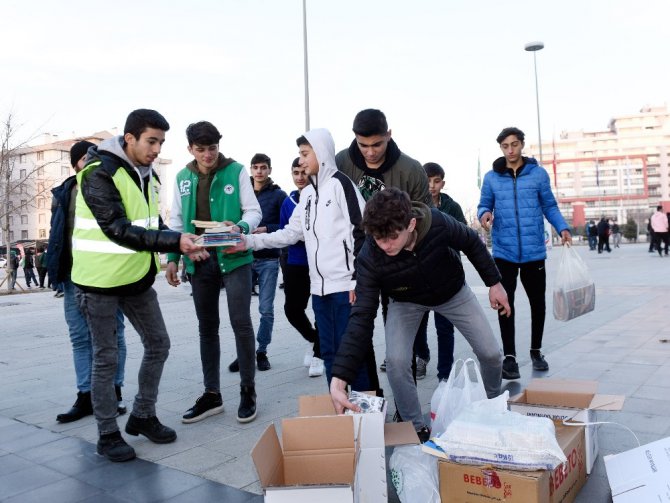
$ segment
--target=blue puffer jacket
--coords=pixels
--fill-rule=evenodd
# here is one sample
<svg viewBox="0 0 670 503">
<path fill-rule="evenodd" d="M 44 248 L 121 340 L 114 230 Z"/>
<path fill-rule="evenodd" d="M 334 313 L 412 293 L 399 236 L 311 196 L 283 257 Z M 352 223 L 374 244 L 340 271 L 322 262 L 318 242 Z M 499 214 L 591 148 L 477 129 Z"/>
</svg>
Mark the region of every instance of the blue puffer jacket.
<svg viewBox="0 0 670 503">
<path fill-rule="evenodd" d="M 516 263 L 522 263 L 546 259 L 543 214 L 559 233 L 570 229 L 561 214 L 551 189 L 549 176 L 545 169 L 538 165 L 536 159 L 523 157 L 524 165 L 517 170 L 516 178 L 511 169 L 507 168 L 505 158 L 501 156 L 493 164 L 493 170 L 486 173 L 481 190 L 481 196 L 478 208 L 478 219 L 487 211 L 492 212 L 494 218 L 492 234 L 494 257 Z"/>
</svg>

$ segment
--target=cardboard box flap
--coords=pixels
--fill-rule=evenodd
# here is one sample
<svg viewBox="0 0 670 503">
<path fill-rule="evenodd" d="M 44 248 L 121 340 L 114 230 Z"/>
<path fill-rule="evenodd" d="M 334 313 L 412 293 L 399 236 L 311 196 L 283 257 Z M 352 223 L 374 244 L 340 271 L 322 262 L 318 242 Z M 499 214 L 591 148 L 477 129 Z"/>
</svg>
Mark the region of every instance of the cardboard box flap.
<svg viewBox="0 0 670 503">
<path fill-rule="evenodd" d="M 327 395 L 305 396 L 299 396 L 298 400 L 299 410 L 299 417 L 320 416 L 330 416 L 335 415 L 335 410 L 330 395 L 326 394 Z"/>
<path fill-rule="evenodd" d="M 401 422 L 397 423 L 384 423 L 384 439 L 386 447 L 387 446 L 412 445 L 419 444 L 419 439 L 412 423 L 410 422 Z"/>
<path fill-rule="evenodd" d="M 251 456 L 263 487 L 272 486 L 279 486 L 284 484 L 284 467 L 282 450 L 279 441 L 274 425 L 269 425 L 259 440 L 251 451 Z"/>
<path fill-rule="evenodd" d="M 615 411 L 622 410 L 625 400 L 625 396 L 621 395 L 596 395 L 592 400 L 589 408 L 593 410 L 600 410 Z"/>
<path fill-rule="evenodd" d="M 352 485 L 354 480 L 355 464 L 355 454 L 353 447 L 349 449 L 341 449 L 325 451 L 314 451 L 303 454 L 295 453 L 287 454 L 285 460 L 285 484 L 290 485 L 333 484 L 345 484 Z"/>
<path fill-rule="evenodd" d="M 572 380 L 548 379 L 532 379 L 525 391 L 527 403 L 536 404 L 580 408 L 585 409 L 589 407 L 593 398 L 596 394 L 598 385 L 597 381 Z"/>
<path fill-rule="evenodd" d="M 347 448 L 354 452 L 354 424 L 352 416 L 323 416 L 315 418 L 309 417 L 290 418 L 282 420 L 282 442 L 284 453 L 288 454 L 293 451 L 306 451 Z"/>
</svg>

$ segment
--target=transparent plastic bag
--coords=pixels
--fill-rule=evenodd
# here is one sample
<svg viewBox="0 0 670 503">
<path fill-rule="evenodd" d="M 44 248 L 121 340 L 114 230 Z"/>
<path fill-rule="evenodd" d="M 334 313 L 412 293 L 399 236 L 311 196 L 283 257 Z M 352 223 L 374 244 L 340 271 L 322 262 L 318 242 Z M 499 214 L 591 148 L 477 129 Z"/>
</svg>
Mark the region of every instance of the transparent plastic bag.
<svg viewBox="0 0 670 503">
<path fill-rule="evenodd" d="M 560 321 L 566 321 L 570 320 L 594 310 L 595 306 L 595 284 L 591 278 L 586 265 L 575 250 L 568 244 L 563 246 L 553 291 L 553 310 L 554 318 Z"/>
<path fill-rule="evenodd" d="M 396 447 L 389 461 L 392 481 L 401 503 L 440 503 L 438 468 L 438 458 L 423 452 L 420 445 L 407 446 Z"/>
<path fill-rule="evenodd" d="M 465 360 L 459 359 L 454 362 L 448 379 L 444 385 L 439 384 L 431 402 L 431 436 L 437 436 L 444 432 L 453 419 L 470 403 L 487 398 L 483 383 L 482 377 L 476 362 L 470 358 Z M 470 362 L 472 373 L 467 369 Z"/>
</svg>

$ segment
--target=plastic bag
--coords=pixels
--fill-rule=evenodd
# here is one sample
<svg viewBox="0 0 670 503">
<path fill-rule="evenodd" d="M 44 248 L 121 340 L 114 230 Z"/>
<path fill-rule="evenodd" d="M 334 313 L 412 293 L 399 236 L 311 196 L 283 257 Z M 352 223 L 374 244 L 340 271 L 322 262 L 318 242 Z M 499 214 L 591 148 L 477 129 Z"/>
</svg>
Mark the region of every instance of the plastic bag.
<svg viewBox="0 0 670 503">
<path fill-rule="evenodd" d="M 396 447 L 389 461 L 392 481 L 401 503 L 440 503 L 438 468 L 438 459 L 423 452 L 420 445 Z"/>
<path fill-rule="evenodd" d="M 594 310 L 595 306 L 595 284 L 591 278 L 586 265 L 575 250 L 570 245 L 564 245 L 560 259 L 553 294 L 553 310 L 554 318 L 560 321 L 566 321 L 570 320 Z"/>
<path fill-rule="evenodd" d="M 431 435 L 435 436 L 444 432 L 452 420 L 462 411 L 464 407 L 475 401 L 487 399 L 482 377 L 476 362 L 472 359 L 454 361 L 449 377 L 443 387 L 441 382 L 431 401 Z M 473 377 L 468 370 L 468 363 L 472 363 Z"/>
<path fill-rule="evenodd" d="M 554 469 L 567 459 L 556 439 L 554 423 L 548 418 L 529 416 L 507 410 L 509 392 L 505 391 L 502 395 L 492 399 L 475 402 L 464 408 L 441 436 L 431 439 L 442 448 L 450 461 L 467 464 L 480 465 L 492 465 L 498 468 L 520 470 Z"/>
</svg>

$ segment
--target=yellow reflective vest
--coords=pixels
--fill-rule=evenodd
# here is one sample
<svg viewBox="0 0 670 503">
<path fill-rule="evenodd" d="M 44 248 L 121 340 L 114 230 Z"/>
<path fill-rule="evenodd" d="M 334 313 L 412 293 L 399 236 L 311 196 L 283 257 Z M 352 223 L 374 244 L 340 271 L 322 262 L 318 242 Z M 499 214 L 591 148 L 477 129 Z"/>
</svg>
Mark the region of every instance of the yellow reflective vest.
<svg viewBox="0 0 670 503">
<path fill-rule="evenodd" d="M 75 219 L 72 240 L 72 248 L 73 264 L 71 276 L 72 282 L 79 285 L 100 288 L 112 288 L 132 284 L 143 278 L 149 271 L 152 259 L 155 263 L 155 270 L 160 271 L 159 254 L 147 251 L 137 251 L 114 242 L 105 235 L 85 201 L 81 190 L 79 190 L 76 199 Z M 159 217 L 157 201 L 157 191 L 153 175 L 149 177 L 150 183 L 148 190 L 149 202 L 145 199 L 143 192 L 124 168 L 118 168 L 112 178 L 121 198 L 128 218 L 132 225 L 152 229 L 159 229 Z M 94 169 L 102 163 L 98 161 L 87 166 L 77 174 L 77 181 L 80 187 L 83 176 L 89 170 Z"/>
</svg>

